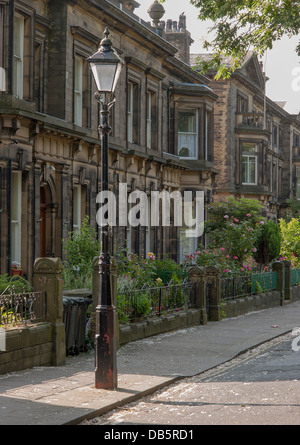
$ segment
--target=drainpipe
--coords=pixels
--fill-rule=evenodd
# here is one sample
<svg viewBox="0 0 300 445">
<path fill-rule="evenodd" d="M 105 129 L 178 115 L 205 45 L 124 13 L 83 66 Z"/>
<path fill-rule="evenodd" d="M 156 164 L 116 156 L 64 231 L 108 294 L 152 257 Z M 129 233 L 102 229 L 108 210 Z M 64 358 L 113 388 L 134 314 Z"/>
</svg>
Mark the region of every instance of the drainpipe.
<svg viewBox="0 0 300 445">
<path fill-rule="evenodd" d="M 7 235 L 8 235 L 6 248 L 7 256 L 7 270 L 9 274 L 10 272 L 11 258 L 11 247 L 10 243 L 11 237 L 11 198 L 12 176 L 12 172 L 11 159 L 8 160 L 7 169 L 7 208 L 8 220 Z"/>
</svg>

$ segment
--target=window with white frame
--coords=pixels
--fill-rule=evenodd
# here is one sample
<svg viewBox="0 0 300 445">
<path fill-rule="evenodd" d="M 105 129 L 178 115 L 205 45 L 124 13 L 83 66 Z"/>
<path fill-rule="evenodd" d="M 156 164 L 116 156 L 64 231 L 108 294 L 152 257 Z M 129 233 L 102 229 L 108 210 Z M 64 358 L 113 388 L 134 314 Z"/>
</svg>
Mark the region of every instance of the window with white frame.
<svg viewBox="0 0 300 445">
<path fill-rule="evenodd" d="M 278 145 L 278 133 L 279 133 L 278 129 L 278 125 L 275 123 L 273 123 L 273 145 L 276 149 Z"/>
<path fill-rule="evenodd" d="M 147 99 L 146 104 L 147 108 L 146 113 L 147 131 L 146 134 L 146 144 L 147 148 L 151 148 L 151 144 L 152 128 L 152 94 L 151 92 L 147 92 Z"/>
<path fill-rule="evenodd" d="M 128 142 L 136 144 L 139 143 L 138 118 L 139 114 L 139 87 L 137 83 L 133 82 L 128 82 L 127 103 L 127 138 Z"/>
<path fill-rule="evenodd" d="M 211 111 L 207 110 L 206 109 L 205 118 L 205 132 L 204 151 L 204 158 L 205 160 L 209 160 L 211 153 L 211 146 L 210 142 L 211 134 L 210 135 L 211 129 Z"/>
<path fill-rule="evenodd" d="M 132 82 L 128 83 L 128 88 L 127 107 L 127 136 L 128 142 L 133 142 L 133 106 L 134 86 Z"/>
<path fill-rule="evenodd" d="M 151 248 L 151 199 L 149 195 L 147 198 L 148 213 L 147 214 L 148 219 L 147 224 L 148 225 L 144 228 L 146 229 L 145 244 L 145 251 L 146 255 L 150 252 Z"/>
<path fill-rule="evenodd" d="M 83 59 L 79 56 L 75 55 L 74 74 L 74 123 L 80 126 L 82 126 L 82 118 L 83 96 Z"/>
<path fill-rule="evenodd" d="M 16 13 L 14 21 L 14 33 L 13 56 L 13 86 L 12 84 L 13 91 L 13 95 L 20 99 L 23 99 L 23 90 L 24 72 L 23 74 L 24 66 L 24 17 Z"/>
<path fill-rule="evenodd" d="M 300 200 L 300 168 L 297 168 L 296 171 L 296 199 L 299 200 Z"/>
<path fill-rule="evenodd" d="M 198 159 L 198 145 L 197 141 L 198 137 L 198 110 L 194 109 L 178 109 L 178 155 L 183 158 Z"/>
<path fill-rule="evenodd" d="M 243 143 L 242 154 L 242 183 L 249 185 L 257 185 L 257 145 L 252 143 Z"/>
<path fill-rule="evenodd" d="M 73 231 L 75 232 L 79 232 L 81 227 L 81 208 L 82 204 L 81 199 L 81 186 L 77 184 L 78 185 L 74 185 L 73 194 Z"/>
<path fill-rule="evenodd" d="M 180 228 L 179 235 L 180 239 L 179 254 L 179 263 L 182 264 L 186 261 L 188 256 L 192 255 L 197 251 L 198 243 L 199 242 L 197 237 L 187 237 L 186 234 L 186 228 Z"/>
<path fill-rule="evenodd" d="M 11 241 L 10 245 L 11 249 L 11 262 L 19 263 L 21 266 L 21 213 L 22 207 L 21 203 L 22 191 L 22 171 L 12 171 L 11 190 Z"/>
</svg>

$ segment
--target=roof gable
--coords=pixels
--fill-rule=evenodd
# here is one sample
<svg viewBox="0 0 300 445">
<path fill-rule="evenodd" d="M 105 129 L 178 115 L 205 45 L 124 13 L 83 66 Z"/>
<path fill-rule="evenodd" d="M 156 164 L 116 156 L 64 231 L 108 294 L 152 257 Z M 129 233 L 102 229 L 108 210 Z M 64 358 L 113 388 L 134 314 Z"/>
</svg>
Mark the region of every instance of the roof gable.
<svg viewBox="0 0 300 445">
<path fill-rule="evenodd" d="M 253 83 L 262 91 L 264 91 L 265 83 L 265 77 L 260 64 L 258 61 L 257 56 L 252 54 L 249 54 L 245 59 L 241 67 L 240 67 L 238 71 L 242 74 L 249 80 Z"/>
</svg>

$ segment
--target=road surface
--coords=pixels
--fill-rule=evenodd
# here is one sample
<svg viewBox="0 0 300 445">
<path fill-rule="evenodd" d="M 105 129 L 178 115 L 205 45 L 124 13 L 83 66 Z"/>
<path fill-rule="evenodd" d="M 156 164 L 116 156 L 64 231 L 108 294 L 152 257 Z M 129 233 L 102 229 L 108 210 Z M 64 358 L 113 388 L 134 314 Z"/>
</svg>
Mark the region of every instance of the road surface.
<svg viewBox="0 0 300 445">
<path fill-rule="evenodd" d="M 102 416 L 82 423 L 82 425 L 122 426 L 122 431 L 128 427 L 128 431 L 133 431 L 134 425 L 142 425 L 150 431 L 151 426 L 173 427 L 199 425 L 300 425 L 300 353 L 295 334 L 289 333 L 257 347 L 224 364 L 206 372 L 190 378 L 186 378 L 152 395 Z M 191 429 L 183 429 L 188 436 L 193 434 Z M 132 436 L 132 442 L 136 441 L 139 437 Z"/>
</svg>

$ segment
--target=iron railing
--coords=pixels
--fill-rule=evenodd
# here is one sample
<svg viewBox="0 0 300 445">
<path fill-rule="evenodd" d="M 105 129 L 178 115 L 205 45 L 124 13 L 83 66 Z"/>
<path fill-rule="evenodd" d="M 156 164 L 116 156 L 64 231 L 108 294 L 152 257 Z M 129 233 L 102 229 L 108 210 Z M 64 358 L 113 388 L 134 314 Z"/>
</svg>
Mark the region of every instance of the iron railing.
<svg viewBox="0 0 300 445">
<path fill-rule="evenodd" d="M 252 291 L 252 280 L 250 274 L 245 276 L 241 276 L 225 278 L 221 278 L 221 299 L 224 300 L 233 299 L 245 296 L 251 295 Z"/>
<path fill-rule="evenodd" d="M 274 272 L 267 272 L 255 274 L 252 275 L 252 293 L 253 295 L 257 294 L 261 292 L 265 292 L 275 290 L 277 289 L 277 272 L 273 271 Z"/>
<path fill-rule="evenodd" d="M 121 322 L 133 322 L 137 320 L 146 319 L 152 317 L 158 317 L 168 313 L 170 313 L 185 309 L 186 310 L 191 306 L 192 292 L 192 284 L 186 279 L 180 284 L 173 284 L 172 281 L 166 285 L 154 287 L 143 286 L 141 289 L 124 289 L 118 292 L 117 305 L 117 309 Z"/>
<path fill-rule="evenodd" d="M 170 283 L 175 275 L 180 281 L 182 281 L 188 278 L 188 273 L 186 269 L 183 269 L 179 271 L 166 270 L 162 270 L 162 271 L 158 273 L 158 277 L 162 279 L 163 283 L 166 284 Z"/>
<path fill-rule="evenodd" d="M 294 286 L 299 284 L 300 282 L 300 269 L 296 268 L 292 268 L 291 271 L 291 285 Z"/>
<path fill-rule="evenodd" d="M 12 287 L 4 294 L 0 294 L 0 326 L 4 326 L 26 325 L 37 322 L 45 321 L 46 317 L 46 296 L 45 292 L 27 292 L 17 293 Z"/>
<path fill-rule="evenodd" d="M 221 278 L 221 299 L 224 300 L 239 298 L 258 294 L 264 292 L 272 291 L 277 289 L 277 272 L 265 272 L 263 273 L 255 274 L 232 277 L 226 278 Z"/>
</svg>

